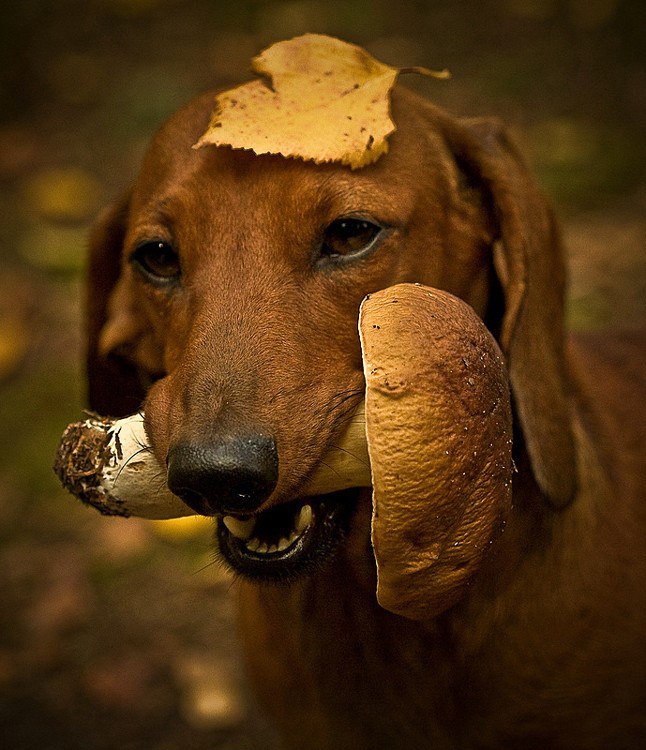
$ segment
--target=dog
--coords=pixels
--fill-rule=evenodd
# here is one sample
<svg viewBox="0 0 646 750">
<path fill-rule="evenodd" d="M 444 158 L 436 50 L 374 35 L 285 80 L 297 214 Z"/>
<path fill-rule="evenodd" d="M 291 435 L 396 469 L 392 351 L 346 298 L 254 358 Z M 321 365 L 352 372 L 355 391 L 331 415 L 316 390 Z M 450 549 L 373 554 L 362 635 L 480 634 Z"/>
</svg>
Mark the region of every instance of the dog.
<svg viewBox="0 0 646 750">
<path fill-rule="evenodd" d="M 515 414 L 513 504 L 505 529 L 463 591 L 460 601 L 428 620 L 414 621 L 383 610 L 375 599 L 375 566 L 370 545 L 370 491 L 362 488 L 309 500 L 315 521 L 308 543 L 277 555 L 245 554 L 221 521 L 216 540 L 223 558 L 237 574 L 241 633 L 251 680 L 263 704 L 291 749 L 541 748 L 635 748 L 646 741 L 645 599 L 644 394 L 644 336 L 566 338 L 564 331 L 565 268 L 557 221 L 499 121 L 455 117 L 398 85 L 391 96 L 396 129 L 387 154 L 361 170 L 221 147 L 191 148 L 208 124 L 215 94 L 207 93 L 182 108 L 157 132 L 132 191 L 102 214 L 91 235 L 87 307 L 89 405 L 99 413 L 123 416 L 144 406 L 147 431 L 159 462 L 168 466 L 168 486 L 200 513 L 244 520 L 254 516 L 259 535 L 294 534 L 304 504 L 299 491 L 362 396 L 364 385 L 357 328 L 358 307 L 366 294 L 406 281 L 447 290 L 470 304 L 498 340 L 507 362 Z"/>
</svg>

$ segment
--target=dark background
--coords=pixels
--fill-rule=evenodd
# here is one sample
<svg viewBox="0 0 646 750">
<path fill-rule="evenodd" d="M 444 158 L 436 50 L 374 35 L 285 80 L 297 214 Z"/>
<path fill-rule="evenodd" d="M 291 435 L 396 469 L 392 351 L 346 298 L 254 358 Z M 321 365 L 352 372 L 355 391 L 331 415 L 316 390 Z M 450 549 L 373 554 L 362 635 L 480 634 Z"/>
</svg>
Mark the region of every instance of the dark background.
<svg viewBox="0 0 646 750">
<path fill-rule="evenodd" d="M 563 220 L 572 276 L 568 316 L 572 328 L 633 327 L 643 323 L 646 313 L 644 142 L 646 129 L 645 3 L 616 0 L 453 0 L 399 3 L 382 0 L 190 2 L 179 0 L 30 0 L 2 5 L 0 24 L 0 529 L 0 744 L 8 750 L 252 748 L 269 749 L 273 743 L 248 698 L 234 639 L 229 575 L 212 562 L 209 525 L 199 521 L 157 523 L 103 519 L 61 491 L 50 468 L 60 431 L 82 410 L 80 305 L 86 231 L 97 209 L 129 185 L 153 129 L 175 108 L 201 90 L 248 80 L 250 57 L 271 42 L 309 31 L 328 33 L 361 44 L 386 63 L 451 69 L 451 82 L 406 80 L 438 103 L 461 115 L 498 114 L 509 124 L 544 189 L 551 195 Z"/>
</svg>

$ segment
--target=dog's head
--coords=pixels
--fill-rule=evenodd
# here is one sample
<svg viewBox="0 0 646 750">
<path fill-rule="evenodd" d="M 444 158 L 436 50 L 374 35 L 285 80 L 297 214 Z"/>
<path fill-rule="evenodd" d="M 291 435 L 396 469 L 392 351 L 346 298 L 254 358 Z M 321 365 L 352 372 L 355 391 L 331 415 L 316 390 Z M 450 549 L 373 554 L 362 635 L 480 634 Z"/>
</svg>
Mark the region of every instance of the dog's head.
<svg viewBox="0 0 646 750">
<path fill-rule="evenodd" d="M 363 393 L 363 377 L 357 326 L 359 305 L 367 293 L 409 280 L 447 290 L 469 302 L 496 335 L 508 359 L 516 411 L 538 485 L 552 504 L 563 505 L 573 494 L 573 448 L 566 399 L 562 341 L 564 273 L 557 230 L 550 211 L 497 122 L 455 119 L 405 89 L 393 93 L 393 113 L 397 128 L 388 153 L 371 166 L 357 170 L 223 148 L 191 148 L 207 126 L 214 95 L 201 96 L 179 112 L 157 133 L 132 192 L 102 215 L 92 235 L 88 301 L 90 404 L 98 412 L 122 415 L 137 410 L 144 398 L 147 429 L 158 459 L 169 466 L 169 486 L 202 513 L 230 515 L 236 538 L 244 535 L 244 517 L 260 512 L 256 524 L 269 544 L 291 539 L 310 516 L 295 499 Z M 231 563 L 249 575 L 273 578 L 299 571 L 332 547 L 348 517 L 349 497 L 322 498 L 313 506 L 317 531 L 305 542 L 265 555 L 262 547 L 246 554 L 222 524 L 220 542 Z"/>
</svg>

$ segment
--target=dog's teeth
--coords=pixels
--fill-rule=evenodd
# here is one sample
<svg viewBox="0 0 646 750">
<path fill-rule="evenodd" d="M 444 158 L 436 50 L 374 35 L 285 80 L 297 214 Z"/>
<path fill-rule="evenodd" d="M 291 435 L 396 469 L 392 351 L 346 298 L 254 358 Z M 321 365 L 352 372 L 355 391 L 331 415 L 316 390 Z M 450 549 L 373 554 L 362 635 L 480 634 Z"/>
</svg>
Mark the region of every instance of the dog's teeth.
<svg viewBox="0 0 646 750">
<path fill-rule="evenodd" d="M 251 518 L 243 520 L 230 516 L 224 516 L 222 520 L 224 524 L 231 534 L 236 537 L 243 540 L 247 540 L 251 538 L 255 524 L 255 519 Z"/>
<path fill-rule="evenodd" d="M 253 535 L 256 519 L 252 518 L 243 520 L 230 516 L 223 516 L 222 521 L 231 534 L 243 540 L 247 551 L 262 555 L 274 554 L 282 552 L 295 543 L 313 521 L 313 511 L 311 505 L 307 504 L 302 506 L 294 521 L 294 527 L 287 536 L 281 537 L 277 542 L 270 544 L 262 541 L 257 537 Z"/>
<path fill-rule="evenodd" d="M 312 507 L 308 504 L 304 504 L 301 509 L 295 527 L 296 535 L 301 533 L 311 524 L 313 517 Z"/>
<path fill-rule="evenodd" d="M 284 537 L 279 540 L 279 541 L 276 548 L 279 552 L 284 550 L 288 548 L 294 539 L 292 537 L 288 538 Z"/>
</svg>

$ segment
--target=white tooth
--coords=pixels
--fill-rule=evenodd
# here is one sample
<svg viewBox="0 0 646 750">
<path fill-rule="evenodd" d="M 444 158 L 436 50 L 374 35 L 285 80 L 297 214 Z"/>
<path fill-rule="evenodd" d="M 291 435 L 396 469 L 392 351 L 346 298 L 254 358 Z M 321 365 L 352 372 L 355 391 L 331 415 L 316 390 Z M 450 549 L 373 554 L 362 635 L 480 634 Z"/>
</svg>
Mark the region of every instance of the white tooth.
<svg viewBox="0 0 646 750">
<path fill-rule="evenodd" d="M 243 520 L 230 516 L 224 516 L 222 520 L 224 524 L 231 534 L 239 539 L 246 540 L 251 538 L 255 524 L 255 519 L 251 518 Z"/>
<path fill-rule="evenodd" d="M 268 545 L 265 543 L 260 543 L 255 551 L 260 554 L 264 554 L 268 553 L 269 549 Z"/>
<path fill-rule="evenodd" d="M 290 539 L 284 537 L 279 540 L 277 547 L 277 551 L 282 551 L 289 547 L 291 543 Z"/>
<path fill-rule="evenodd" d="M 274 553 L 278 551 L 278 549 L 276 545 L 270 545 L 268 548 L 267 552 L 270 553 Z"/>
<path fill-rule="evenodd" d="M 301 509 L 296 523 L 295 531 L 298 535 L 305 530 L 307 526 L 311 524 L 313 517 L 312 507 L 308 504 L 304 504 Z"/>
<path fill-rule="evenodd" d="M 260 546 L 260 541 L 256 538 L 254 538 L 246 542 L 246 548 L 250 551 L 256 552 L 258 551 Z"/>
</svg>

